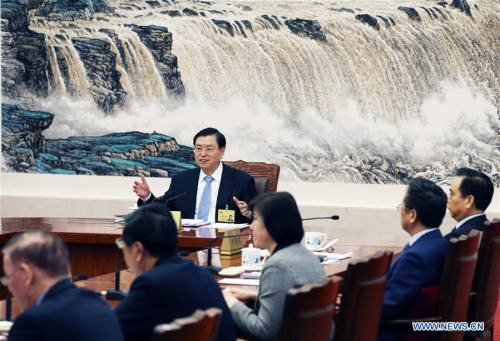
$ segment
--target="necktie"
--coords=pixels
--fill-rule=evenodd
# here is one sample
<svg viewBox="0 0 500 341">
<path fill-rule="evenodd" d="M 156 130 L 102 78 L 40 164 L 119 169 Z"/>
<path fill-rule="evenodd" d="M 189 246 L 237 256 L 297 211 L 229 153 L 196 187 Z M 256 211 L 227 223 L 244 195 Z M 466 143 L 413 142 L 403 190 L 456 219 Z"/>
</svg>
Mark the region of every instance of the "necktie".
<svg viewBox="0 0 500 341">
<path fill-rule="evenodd" d="M 204 179 L 206 183 L 205 187 L 203 191 L 201 199 L 198 213 L 197 217 L 198 219 L 202 219 L 204 221 L 208 221 L 208 217 L 211 204 L 211 198 L 212 192 L 211 187 L 211 183 L 214 179 L 214 178 L 210 176 L 206 176 Z"/>
</svg>

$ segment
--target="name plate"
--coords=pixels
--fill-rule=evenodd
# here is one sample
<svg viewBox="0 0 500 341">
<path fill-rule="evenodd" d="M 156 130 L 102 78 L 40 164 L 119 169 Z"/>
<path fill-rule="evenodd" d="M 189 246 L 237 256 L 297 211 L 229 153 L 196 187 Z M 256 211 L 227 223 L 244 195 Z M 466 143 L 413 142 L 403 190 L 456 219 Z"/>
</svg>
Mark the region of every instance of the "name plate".
<svg viewBox="0 0 500 341">
<path fill-rule="evenodd" d="M 182 233 L 183 229 L 182 224 L 181 211 L 171 211 L 172 216 L 175 223 L 177 227 L 177 231 L 178 233 Z"/>
<path fill-rule="evenodd" d="M 243 241 L 241 236 L 231 238 L 229 237 L 228 236 L 241 234 L 240 229 L 234 229 L 230 230 L 226 230 L 224 234 L 225 238 L 223 240 L 221 247 L 221 252 L 220 250 L 221 255 L 232 255 L 241 253 L 241 249 L 243 248 Z"/>
</svg>

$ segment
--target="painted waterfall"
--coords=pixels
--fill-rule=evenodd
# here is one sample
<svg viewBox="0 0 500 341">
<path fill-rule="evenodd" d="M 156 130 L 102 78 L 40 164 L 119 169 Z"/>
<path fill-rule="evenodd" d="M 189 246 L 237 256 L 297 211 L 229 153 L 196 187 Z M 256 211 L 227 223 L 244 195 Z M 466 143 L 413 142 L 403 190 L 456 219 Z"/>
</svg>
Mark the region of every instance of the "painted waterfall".
<svg viewBox="0 0 500 341">
<path fill-rule="evenodd" d="M 497 0 L 471 1 L 378 0 L 296 1 L 218 1 L 167 0 L 77 1 L 72 9 L 63 0 L 19 0 L 20 4 L 2 1 L 2 170 L 24 172 L 169 176 L 194 165 L 190 148 L 193 133 L 207 126 L 217 126 L 228 138 L 226 160 L 259 160 L 282 165 L 281 179 L 296 181 L 365 183 L 401 183 L 416 175 L 446 183 L 457 167 L 468 166 L 482 170 L 500 184 L 500 4 Z"/>
</svg>

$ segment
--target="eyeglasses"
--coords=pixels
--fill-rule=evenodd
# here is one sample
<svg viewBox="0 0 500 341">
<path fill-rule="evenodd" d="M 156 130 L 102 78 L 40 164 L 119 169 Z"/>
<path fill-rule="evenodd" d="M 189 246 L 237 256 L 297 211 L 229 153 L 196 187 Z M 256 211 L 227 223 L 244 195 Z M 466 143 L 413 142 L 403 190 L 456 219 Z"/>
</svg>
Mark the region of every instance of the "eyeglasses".
<svg viewBox="0 0 500 341">
<path fill-rule="evenodd" d="M 123 249 L 126 245 L 126 244 L 122 238 L 120 237 L 118 237 L 115 241 L 116 244 L 119 249 Z"/>
<path fill-rule="evenodd" d="M 0 281 L 2 285 L 7 287 L 9 285 L 9 281 L 12 276 L 21 268 L 19 264 L 18 266 L 16 266 L 14 270 L 8 275 L 7 274 L 4 276 L 0 278 Z"/>
<path fill-rule="evenodd" d="M 203 146 L 195 146 L 193 149 L 195 153 L 196 153 L 200 154 L 204 152 L 208 154 L 214 153 L 216 150 L 217 149 L 213 146 L 201 147 Z"/>
<path fill-rule="evenodd" d="M 400 204 L 396 206 L 397 210 L 400 211 L 404 208 L 406 211 L 412 210 L 412 208 L 408 207 L 404 207 L 402 206 L 404 205 Z"/>
</svg>

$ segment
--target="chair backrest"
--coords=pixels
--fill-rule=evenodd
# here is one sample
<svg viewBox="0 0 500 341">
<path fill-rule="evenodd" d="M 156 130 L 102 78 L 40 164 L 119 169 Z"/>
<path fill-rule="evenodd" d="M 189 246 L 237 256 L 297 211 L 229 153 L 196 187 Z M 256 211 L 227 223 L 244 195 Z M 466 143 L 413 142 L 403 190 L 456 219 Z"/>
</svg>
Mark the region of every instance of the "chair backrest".
<svg viewBox="0 0 500 341">
<path fill-rule="evenodd" d="M 240 160 L 236 161 L 223 161 L 223 163 L 233 168 L 238 169 L 244 171 L 250 175 L 255 179 L 257 194 L 268 192 L 276 192 L 279 176 L 280 170 L 280 166 L 276 164 L 269 164 L 262 162 L 248 162 Z"/>
<path fill-rule="evenodd" d="M 279 340 L 286 341 L 317 341 L 328 340 L 333 322 L 335 304 L 341 280 L 341 278 L 335 276 L 331 279 L 324 279 L 318 282 L 305 285 L 299 288 L 289 289 L 285 303 L 283 318 L 280 329 Z"/>
<path fill-rule="evenodd" d="M 385 289 L 386 279 L 386 275 L 389 268 L 392 257 L 392 252 L 384 251 L 379 251 L 371 257 L 350 262 L 342 283 L 341 290 L 342 296 L 340 308 L 335 320 L 335 341 L 366 340 L 364 341 L 376 340 L 381 315 L 381 311 Z"/>
<path fill-rule="evenodd" d="M 485 222 L 481 241 L 478 253 L 478 257 L 472 290 L 476 295 L 471 297 L 468 319 L 469 322 L 484 322 L 485 331 L 493 326 L 498 300 L 500 281 L 500 220 L 497 219 Z"/>
<path fill-rule="evenodd" d="M 462 322 L 466 321 L 468 305 L 477 258 L 480 238 L 480 232 L 476 230 L 472 230 L 469 234 L 460 236 L 459 238 L 452 238 L 448 244 L 447 254 L 443 268 L 443 274 L 441 282 L 438 303 L 438 313 L 441 317 L 441 321 L 450 322 Z M 464 331 L 454 331 L 452 332 L 441 333 L 440 340 L 462 340 Z"/>
<path fill-rule="evenodd" d="M 222 312 L 221 309 L 215 308 L 210 308 L 206 310 L 197 310 L 190 316 L 183 318 L 176 319 L 172 322 L 168 324 L 162 324 L 155 326 L 153 334 L 153 341 L 205 341 L 214 340 L 218 329 L 219 318 Z"/>
</svg>

